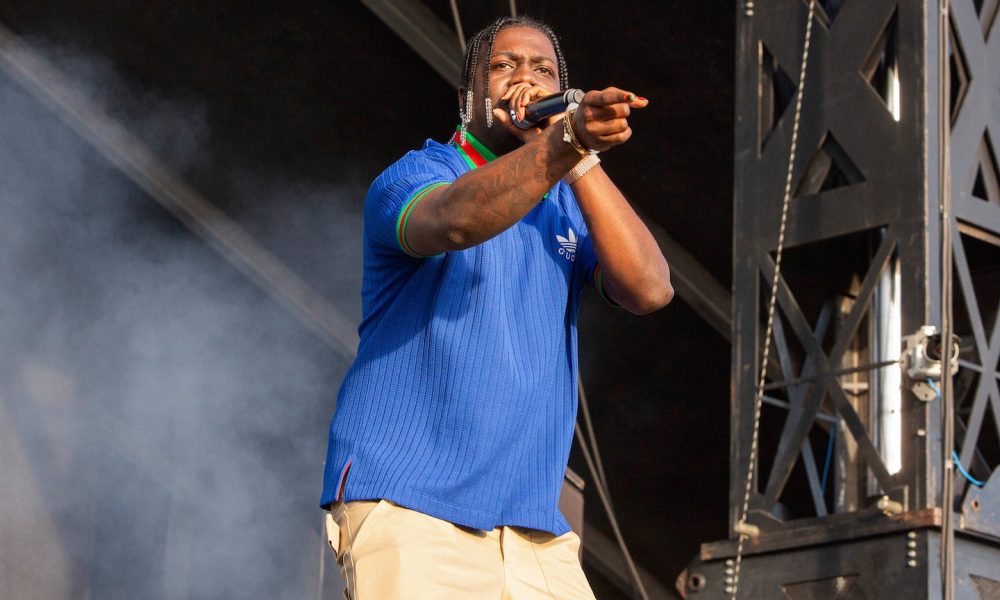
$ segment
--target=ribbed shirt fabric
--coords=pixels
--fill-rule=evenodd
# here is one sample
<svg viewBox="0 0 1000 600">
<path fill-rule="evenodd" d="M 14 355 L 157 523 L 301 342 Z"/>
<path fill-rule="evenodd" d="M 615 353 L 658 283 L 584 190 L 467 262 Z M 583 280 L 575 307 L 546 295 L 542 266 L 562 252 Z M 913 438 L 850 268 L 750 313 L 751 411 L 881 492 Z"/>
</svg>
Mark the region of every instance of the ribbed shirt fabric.
<svg viewBox="0 0 1000 600">
<path fill-rule="evenodd" d="M 502 525 L 526 527 L 561 535 L 570 529 L 557 505 L 576 419 L 577 317 L 581 292 L 586 281 L 599 285 L 600 273 L 584 221 L 569 186 L 559 182 L 520 222 L 488 241 L 468 249 L 419 258 L 406 244 L 405 227 L 410 209 L 431 186 L 446 185 L 493 155 L 473 139 L 462 148 L 455 139 L 447 145 L 428 140 L 420 150 L 409 152 L 375 179 L 364 202 L 362 317 L 359 352 L 340 389 L 330 433 L 321 505 L 328 506 L 338 500 L 383 499 L 467 527 L 486 531 Z"/>
</svg>

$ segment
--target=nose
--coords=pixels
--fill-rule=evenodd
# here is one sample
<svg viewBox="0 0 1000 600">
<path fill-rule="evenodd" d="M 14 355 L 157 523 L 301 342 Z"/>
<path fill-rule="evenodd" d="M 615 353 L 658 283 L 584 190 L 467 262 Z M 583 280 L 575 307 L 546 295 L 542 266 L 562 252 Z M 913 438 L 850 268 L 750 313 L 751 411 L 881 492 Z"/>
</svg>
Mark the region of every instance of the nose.
<svg viewBox="0 0 1000 600">
<path fill-rule="evenodd" d="M 512 74 L 510 81 L 511 84 L 520 83 L 536 84 L 535 74 L 530 64 L 526 61 L 523 61 L 517 66 Z"/>
</svg>

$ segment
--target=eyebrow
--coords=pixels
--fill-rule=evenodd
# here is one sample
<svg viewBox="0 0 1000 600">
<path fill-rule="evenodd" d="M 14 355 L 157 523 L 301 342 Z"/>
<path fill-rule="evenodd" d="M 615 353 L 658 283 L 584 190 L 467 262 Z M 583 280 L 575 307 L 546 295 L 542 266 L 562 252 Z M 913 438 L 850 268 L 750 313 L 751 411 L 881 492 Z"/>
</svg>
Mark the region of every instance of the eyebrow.
<svg viewBox="0 0 1000 600">
<path fill-rule="evenodd" d="M 522 59 L 526 56 L 515 52 L 509 51 L 500 51 L 494 53 L 493 58 L 501 56 L 507 57 L 513 59 Z M 531 62 L 537 63 L 544 62 L 555 64 L 556 61 L 544 55 L 534 55 L 530 57 Z"/>
</svg>

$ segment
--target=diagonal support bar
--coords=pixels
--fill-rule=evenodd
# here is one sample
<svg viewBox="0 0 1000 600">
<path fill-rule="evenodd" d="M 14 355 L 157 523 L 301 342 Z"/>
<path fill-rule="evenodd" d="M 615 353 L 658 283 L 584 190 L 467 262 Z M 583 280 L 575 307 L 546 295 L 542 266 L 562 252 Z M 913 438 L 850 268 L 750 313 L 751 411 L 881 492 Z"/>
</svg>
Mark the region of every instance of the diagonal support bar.
<svg viewBox="0 0 1000 600">
<path fill-rule="evenodd" d="M 457 35 L 420 2 L 415 0 L 360 0 L 369 9 L 431 66 L 443 78 L 454 88 L 458 88 L 461 80 L 462 56 Z"/>
<path fill-rule="evenodd" d="M 597 570 L 617 588 L 629 597 L 636 597 L 634 589 L 618 545 L 590 523 L 586 523 L 583 537 L 584 555 L 586 562 Z M 641 566 L 637 565 L 637 570 L 646 590 L 648 600 L 668 600 L 676 598 L 676 594 L 663 585 L 656 577 Z"/>
<path fill-rule="evenodd" d="M 150 148 L 80 94 L 49 62 L 22 43 L 14 33 L 0 25 L 0 69 L 46 107 L 132 181 L 215 249 L 229 262 L 290 311 L 296 318 L 349 360 L 356 355 L 358 339 L 354 323 L 236 223 L 185 182 L 153 153 Z"/>
<path fill-rule="evenodd" d="M 823 375 L 811 385 L 803 401 L 803 409 L 793 419 L 791 413 L 781 436 L 787 440 L 785 453 L 776 456 L 764 497 L 765 506 L 772 506 L 787 482 L 797 455 L 790 450 L 801 446 L 816 415 L 821 399 L 828 393 L 842 419 L 858 444 L 859 451 L 881 486 L 886 490 L 891 487 L 892 477 L 887 471 L 862 422 L 834 377 L 833 361 L 839 361 L 869 304 L 874 283 L 884 268 L 894 247 L 894 241 L 886 237 L 873 258 L 858 297 L 831 353 L 827 356 L 813 334 L 794 296 L 783 280 L 779 281 L 779 306 L 807 354 L 816 361 L 817 371 Z M 774 262 L 766 255 L 761 258 L 762 269 L 769 278 L 774 275 Z"/>
<path fill-rule="evenodd" d="M 672 284 L 678 296 L 687 304 L 727 341 L 732 341 L 732 294 L 703 266 L 658 224 L 638 209 L 633 207 L 656 240 L 667 259 L 670 266 Z M 778 366 L 772 359 L 771 364 L 772 370 Z"/>
</svg>

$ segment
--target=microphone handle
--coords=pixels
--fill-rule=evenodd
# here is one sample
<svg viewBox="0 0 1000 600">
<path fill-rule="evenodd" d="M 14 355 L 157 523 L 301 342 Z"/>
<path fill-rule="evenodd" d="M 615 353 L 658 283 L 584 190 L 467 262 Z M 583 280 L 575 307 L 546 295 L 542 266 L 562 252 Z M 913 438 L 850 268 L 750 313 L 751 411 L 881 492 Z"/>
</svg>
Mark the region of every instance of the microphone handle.
<svg viewBox="0 0 1000 600">
<path fill-rule="evenodd" d="M 539 99 L 528 104 L 525 108 L 525 115 L 523 119 L 517 118 L 517 111 L 513 109 L 510 112 L 514 125 L 521 129 L 529 129 L 535 126 L 539 122 L 549 117 L 566 111 L 570 105 L 581 103 L 585 94 L 581 89 L 568 89 Z"/>
</svg>

